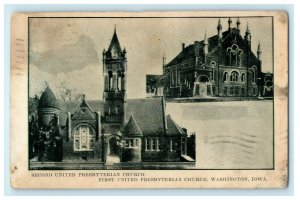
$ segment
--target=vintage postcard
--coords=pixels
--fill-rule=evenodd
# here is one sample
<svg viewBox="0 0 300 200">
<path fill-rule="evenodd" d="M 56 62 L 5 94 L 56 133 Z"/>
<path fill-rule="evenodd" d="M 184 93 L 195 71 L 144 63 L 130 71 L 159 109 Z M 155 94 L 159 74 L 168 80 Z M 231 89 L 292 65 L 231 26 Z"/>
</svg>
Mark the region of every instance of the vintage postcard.
<svg viewBox="0 0 300 200">
<path fill-rule="evenodd" d="M 16 188 L 79 188 L 83 189 L 120 188 L 282 188 L 288 185 L 288 15 L 281 11 L 184 11 L 178 12 L 147 12 L 15 13 L 11 19 L 11 60 L 10 165 L 11 187 Z"/>
</svg>

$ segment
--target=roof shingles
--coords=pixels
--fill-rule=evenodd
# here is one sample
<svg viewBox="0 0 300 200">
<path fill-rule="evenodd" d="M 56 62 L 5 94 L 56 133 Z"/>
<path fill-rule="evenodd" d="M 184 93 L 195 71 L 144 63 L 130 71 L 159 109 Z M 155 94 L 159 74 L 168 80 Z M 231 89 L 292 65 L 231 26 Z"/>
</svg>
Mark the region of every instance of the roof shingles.
<svg viewBox="0 0 300 200">
<path fill-rule="evenodd" d="M 165 113 L 164 100 L 162 96 L 158 98 L 136 99 L 128 99 L 126 109 L 126 119 L 124 131 L 130 133 L 141 134 L 145 136 L 149 135 L 153 136 L 157 136 L 162 134 L 175 135 L 177 134 L 180 135 L 184 134 L 184 131 L 172 120 L 170 116 L 166 117 Z M 81 104 L 81 101 L 69 101 L 67 102 L 60 102 L 60 122 L 61 126 L 65 126 L 67 121 L 67 114 L 69 111 L 72 115 Z M 103 101 L 98 100 L 96 101 L 86 101 L 86 104 L 90 107 L 93 112 L 102 112 Z M 165 128 L 165 123 L 168 125 Z"/>
</svg>

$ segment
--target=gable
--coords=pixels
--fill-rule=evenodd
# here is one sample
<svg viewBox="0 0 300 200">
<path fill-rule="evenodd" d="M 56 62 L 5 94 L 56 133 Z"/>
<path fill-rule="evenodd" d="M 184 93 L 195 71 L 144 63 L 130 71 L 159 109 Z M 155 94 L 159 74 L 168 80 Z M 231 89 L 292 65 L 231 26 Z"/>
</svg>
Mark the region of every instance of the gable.
<svg viewBox="0 0 300 200">
<path fill-rule="evenodd" d="M 124 129 L 124 135 L 129 136 L 141 136 L 143 135 L 142 132 L 139 127 L 135 119 L 134 120 L 134 116 L 132 115 L 129 120 L 127 124 Z"/>
<path fill-rule="evenodd" d="M 186 136 L 187 134 L 171 117 L 169 114 L 167 117 L 167 128 L 168 126 L 166 133 L 167 135 L 172 136 Z"/>
<path fill-rule="evenodd" d="M 92 112 L 88 107 L 84 107 L 80 106 L 73 115 L 72 118 L 72 120 L 77 119 L 84 120 L 95 119 L 96 117 L 95 113 Z"/>
</svg>

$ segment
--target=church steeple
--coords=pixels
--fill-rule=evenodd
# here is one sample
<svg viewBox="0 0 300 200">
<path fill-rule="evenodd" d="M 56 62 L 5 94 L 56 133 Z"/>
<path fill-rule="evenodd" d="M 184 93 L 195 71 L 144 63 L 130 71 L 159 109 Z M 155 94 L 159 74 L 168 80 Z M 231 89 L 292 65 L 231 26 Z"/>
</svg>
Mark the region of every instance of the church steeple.
<svg viewBox="0 0 300 200">
<path fill-rule="evenodd" d="M 110 124 L 114 124 L 121 125 L 125 122 L 126 100 L 126 90 L 127 68 L 127 64 L 126 51 L 125 46 L 123 52 L 122 50 L 117 36 L 116 27 L 115 27 L 112 39 L 109 47 L 107 51 L 104 50 L 103 55 L 103 65 L 104 87 L 103 98 L 104 100 L 102 117 L 103 123 Z"/>
<path fill-rule="evenodd" d="M 108 47 L 108 52 L 110 52 L 111 59 L 112 58 L 116 58 L 120 57 L 122 52 L 120 44 L 118 38 L 116 30 L 116 24 L 114 28 L 114 32 L 109 48 Z"/>
</svg>

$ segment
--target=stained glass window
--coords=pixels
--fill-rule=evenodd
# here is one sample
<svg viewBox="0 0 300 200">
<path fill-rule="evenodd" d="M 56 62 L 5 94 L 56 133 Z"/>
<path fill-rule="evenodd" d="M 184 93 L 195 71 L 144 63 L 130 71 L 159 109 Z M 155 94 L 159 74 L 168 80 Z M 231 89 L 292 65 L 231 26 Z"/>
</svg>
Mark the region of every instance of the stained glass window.
<svg viewBox="0 0 300 200">
<path fill-rule="evenodd" d="M 94 133 L 90 127 L 88 126 L 83 126 L 85 125 L 81 126 L 80 126 L 74 130 L 74 151 L 93 151 L 95 141 L 95 137 Z"/>
</svg>

